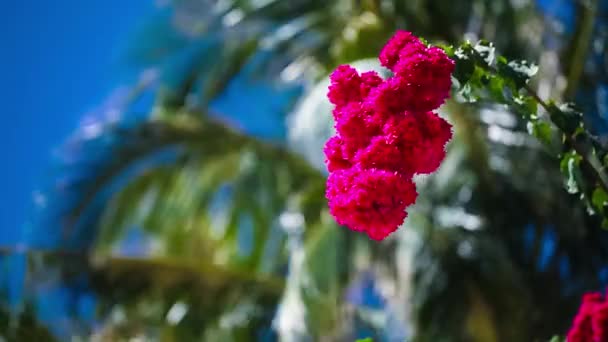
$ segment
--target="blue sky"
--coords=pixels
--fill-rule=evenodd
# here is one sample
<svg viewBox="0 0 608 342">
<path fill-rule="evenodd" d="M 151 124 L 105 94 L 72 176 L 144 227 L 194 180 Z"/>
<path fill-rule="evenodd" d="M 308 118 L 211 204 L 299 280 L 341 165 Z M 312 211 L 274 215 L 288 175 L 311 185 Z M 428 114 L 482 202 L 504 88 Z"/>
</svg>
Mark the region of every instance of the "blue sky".
<svg viewBox="0 0 608 342">
<path fill-rule="evenodd" d="M 129 34 L 141 25 L 145 16 L 153 10 L 153 0 L 55 0 L 51 1 L 21 0 L 5 4 L 1 13 L 0 29 L 3 45 L 0 55 L 0 64 L 3 68 L 0 87 L 4 128 L 0 153 L 7 157 L 0 171 L 1 185 L 3 200 L 0 206 L 0 244 L 14 242 L 20 237 L 21 229 L 31 207 L 32 193 L 51 167 L 50 158 L 51 152 L 74 128 L 85 111 L 95 107 L 109 92 L 124 80 L 125 74 L 120 72 L 118 56 L 128 42 Z M 568 1 L 542 0 L 538 3 L 546 10 L 565 7 L 558 5 Z"/>
<path fill-rule="evenodd" d="M 0 55 L 0 64 L 3 68 L 0 86 L 4 127 L 0 152 L 6 157 L 0 172 L 2 200 L 0 207 L 0 244 L 10 243 L 19 239 L 22 226 L 27 217 L 33 192 L 51 166 L 50 161 L 51 152 L 75 127 L 83 113 L 92 108 L 126 76 L 119 69 L 118 54 L 128 41 L 129 35 L 153 8 L 153 0 L 55 0 L 51 1 L 21 0 L 5 4 L 0 15 L 0 29 L 3 45 Z"/>
</svg>

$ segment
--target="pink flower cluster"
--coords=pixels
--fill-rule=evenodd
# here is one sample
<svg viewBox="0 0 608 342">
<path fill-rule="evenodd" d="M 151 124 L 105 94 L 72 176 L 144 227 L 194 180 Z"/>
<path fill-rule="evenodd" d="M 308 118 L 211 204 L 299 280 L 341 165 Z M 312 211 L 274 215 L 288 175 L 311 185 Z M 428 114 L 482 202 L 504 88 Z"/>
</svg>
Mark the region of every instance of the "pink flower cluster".
<svg viewBox="0 0 608 342">
<path fill-rule="evenodd" d="M 588 293 L 583 296 L 581 305 L 567 336 L 567 342 L 604 342 L 608 341 L 608 299 L 600 293 Z"/>
<path fill-rule="evenodd" d="M 451 125 L 431 111 L 438 108 L 449 95 L 454 64 L 441 49 L 424 45 L 417 37 L 406 31 L 398 31 L 388 42 L 379 55 L 380 63 L 395 74 L 385 80 L 373 71 L 360 74 L 349 65 L 341 65 L 331 75 L 328 98 L 335 106 L 333 113 L 337 134 L 329 139 L 325 146 L 326 163 L 330 173 L 327 183 L 326 195 L 331 213 L 339 224 L 347 226 L 353 230 L 365 232 L 374 240 L 382 240 L 398 228 L 407 216 L 406 208 L 415 202 L 417 194 L 412 178 L 414 174 L 428 174 L 436 170 L 445 156 L 445 146 L 452 136 Z"/>
</svg>

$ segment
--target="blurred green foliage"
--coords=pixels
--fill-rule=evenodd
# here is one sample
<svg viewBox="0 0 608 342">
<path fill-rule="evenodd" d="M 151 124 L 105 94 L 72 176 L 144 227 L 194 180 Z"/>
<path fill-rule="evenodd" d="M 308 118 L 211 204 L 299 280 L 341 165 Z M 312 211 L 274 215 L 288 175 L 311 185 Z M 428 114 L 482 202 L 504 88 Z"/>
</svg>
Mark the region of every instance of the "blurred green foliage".
<svg viewBox="0 0 608 342">
<path fill-rule="evenodd" d="M 382 0 L 265 0 L 194 1 L 173 0 L 169 16 L 152 18 L 128 52 L 129 60 L 149 66 L 163 66 L 160 85 L 152 89 L 156 98 L 147 118 L 132 125 L 104 124 L 102 133 L 117 144 L 74 189 L 80 195 L 55 221 L 66 233 L 84 230 L 94 243 L 77 249 L 77 256 L 50 251 L 32 263 L 29 272 L 39 274 L 55 269 L 67 285 L 86 275 L 97 297 L 97 329 L 86 329 L 81 337 L 101 340 L 226 341 L 271 340 L 298 341 L 355 341 L 361 330 L 378 341 L 408 338 L 413 341 L 543 341 L 566 330 L 582 291 L 599 286 L 598 275 L 608 258 L 606 233 L 602 230 L 607 200 L 603 167 L 606 157 L 602 144 L 583 128 L 579 113 L 573 107 L 542 101 L 534 90 L 541 82 L 550 83 L 583 62 L 584 54 L 573 54 L 564 65 L 545 68 L 529 63 L 562 53 L 545 47 L 538 35 L 552 34 L 529 1 L 492 0 L 412 1 Z M 253 69 L 258 82 L 271 82 L 280 90 L 286 82 L 319 83 L 305 88 L 299 102 L 324 103 L 324 93 L 315 92 L 335 65 L 374 57 L 396 28 L 403 28 L 443 46 L 457 61 L 453 99 L 441 109 L 456 129 L 444 164 L 434 176 L 418 179 L 420 197 L 404 226 L 393 237 L 379 244 L 335 224 L 325 209 L 324 170 L 310 161 L 316 158 L 294 152 L 294 144 L 272 142 L 242 133 L 211 114 L 210 105 L 242 71 Z M 121 247 L 131 230 L 141 231 L 149 240 L 145 252 L 132 256 Z M 374 306 L 355 295 L 369 273 L 382 301 Z M 326 137 L 313 127 L 332 125 L 329 109 L 315 113 L 308 139 L 322 142 Z M 22 324 L 11 323 L 14 336 L 34 332 L 31 316 L 25 315 Z M 565 90 L 553 87 L 547 93 L 560 102 Z M 165 63 L 183 50 L 189 53 L 177 63 Z M 172 155 L 168 161 L 155 158 L 167 149 Z M 487 42 L 458 44 L 465 38 Z M 136 88 L 132 101 L 147 90 Z M 579 46 L 575 36 L 565 47 Z"/>
</svg>

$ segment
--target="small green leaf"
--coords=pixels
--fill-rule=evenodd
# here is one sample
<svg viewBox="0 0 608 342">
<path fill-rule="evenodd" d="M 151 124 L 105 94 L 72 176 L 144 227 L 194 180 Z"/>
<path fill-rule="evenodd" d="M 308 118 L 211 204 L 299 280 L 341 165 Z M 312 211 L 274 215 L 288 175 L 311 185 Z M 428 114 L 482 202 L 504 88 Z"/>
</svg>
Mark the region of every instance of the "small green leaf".
<svg viewBox="0 0 608 342">
<path fill-rule="evenodd" d="M 549 103 L 549 113 L 553 122 L 566 134 L 571 136 L 581 129 L 583 124 L 582 119 L 582 112 L 577 109 L 573 104 L 569 103 L 558 105 L 554 103 Z"/>
<path fill-rule="evenodd" d="M 502 76 L 513 81 L 515 85 L 519 88 L 523 88 L 528 82 L 530 78 L 534 76 L 538 71 L 538 66 L 532 63 L 528 62 L 524 60 L 515 60 L 508 62 L 503 58 L 499 58 L 497 62 L 498 73 Z"/>
<path fill-rule="evenodd" d="M 471 79 L 470 82 L 474 82 L 478 87 L 485 87 L 485 85 L 489 82 L 488 75 L 487 71 L 479 66 L 475 66 L 475 68 Z"/>
<path fill-rule="evenodd" d="M 474 49 L 485 64 L 490 65 L 494 62 L 495 56 L 495 49 L 493 43 L 488 41 L 482 40 L 475 45 Z"/>
<path fill-rule="evenodd" d="M 597 187 L 594 191 L 592 195 L 592 203 L 597 210 L 601 212 L 602 212 L 604 208 L 608 203 L 608 194 L 601 187 Z"/>
<path fill-rule="evenodd" d="M 563 338 L 559 336 L 555 336 L 548 342 L 565 342 L 565 338 Z"/>
<path fill-rule="evenodd" d="M 455 55 L 454 57 L 461 59 L 470 59 L 474 56 L 475 52 L 471 43 L 467 41 L 467 42 L 462 43 L 455 51 Z"/>
<path fill-rule="evenodd" d="M 452 58 L 453 56 L 454 58 L 455 51 L 456 51 L 453 45 L 446 44 L 440 43 L 438 43 L 434 46 L 441 48 L 446 54 L 447 55 Z"/>
<path fill-rule="evenodd" d="M 548 146 L 551 145 L 552 139 L 552 131 L 550 123 L 538 120 L 529 121 L 527 127 L 530 134 L 531 134 L 541 141 L 543 144 Z"/>
<path fill-rule="evenodd" d="M 472 76 L 475 69 L 475 63 L 471 55 L 473 50 L 462 46 L 455 51 L 453 58 L 455 62 L 455 69 L 453 73 L 453 77 L 457 79 L 462 85 L 466 84 Z"/>
<path fill-rule="evenodd" d="M 574 194 L 579 192 L 579 187 L 577 181 L 578 175 L 580 172 L 579 167 L 582 157 L 574 151 L 570 151 L 563 156 L 560 163 L 560 168 L 562 172 L 566 178 L 566 188 L 569 193 Z"/>
<path fill-rule="evenodd" d="M 518 95 L 513 98 L 513 106 L 512 104 L 513 109 L 525 119 L 530 120 L 535 120 L 537 115 L 537 109 L 538 105 L 536 101 L 533 97 L 529 96 L 522 95 Z"/>
<path fill-rule="evenodd" d="M 366 338 L 364 339 L 359 339 L 355 341 L 357 342 L 373 342 L 373 339 L 371 338 Z"/>
<path fill-rule="evenodd" d="M 504 95 L 505 88 L 505 84 L 504 80 L 501 77 L 493 76 L 490 79 L 488 87 L 489 92 L 493 99 L 499 102 L 504 103 L 505 101 L 505 93 Z"/>
<path fill-rule="evenodd" d="M 468 103 L 473 103 L 477 102 L 479 98 L 474 93 L 474 91 L 469 83 L 466 83 L 462 88 L 458 90 L 457 94 L 460 98 L 457 100 Z"/>
</svg>

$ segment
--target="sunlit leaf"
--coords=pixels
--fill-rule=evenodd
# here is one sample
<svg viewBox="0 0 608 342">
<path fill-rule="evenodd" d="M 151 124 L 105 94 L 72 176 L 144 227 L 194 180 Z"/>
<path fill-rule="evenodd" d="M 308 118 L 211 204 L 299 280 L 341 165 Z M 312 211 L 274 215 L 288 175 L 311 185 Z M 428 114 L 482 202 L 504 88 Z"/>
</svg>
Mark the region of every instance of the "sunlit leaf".
<svg viewBox="0 0 608 342">
<path fill-rule="evenodd" d="M 550 123 L 538 120 L 528 122 L 528 129 L 529 133 L 538 138 L 541 142 L 547 146 L 550 146 L 552 142 L 552 136 L 553 132 Z"/>
<path fill-rule="evenodd" d="M 574 151 L 570 151 L 565 154 L 561 159 L 560 166 L 561 171 L 566 177 L 566 188 L 568 192 L 574 194 L 579 192 L 579 188 L 577 180 L 579 176 L 580 171 L 579 166 L 583 158 Z"/>
<path fill-rule="evenodd" d="M 516 86 L 519 88 L 524 87 L 528 82 L 538 71 L 538 66 L 532 63 L 528 62 L 524 60 L 513 60 L 508 62 L 504 59 L 497 59 L 497 68 L 499 73 L 504 77 L 514 81 Z"/>
</svg>

